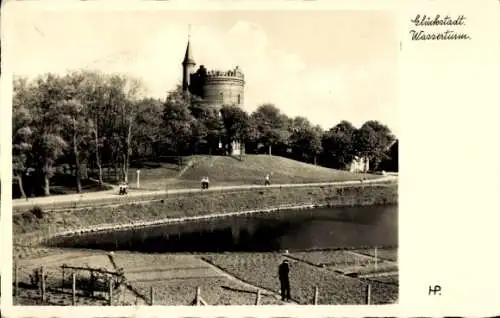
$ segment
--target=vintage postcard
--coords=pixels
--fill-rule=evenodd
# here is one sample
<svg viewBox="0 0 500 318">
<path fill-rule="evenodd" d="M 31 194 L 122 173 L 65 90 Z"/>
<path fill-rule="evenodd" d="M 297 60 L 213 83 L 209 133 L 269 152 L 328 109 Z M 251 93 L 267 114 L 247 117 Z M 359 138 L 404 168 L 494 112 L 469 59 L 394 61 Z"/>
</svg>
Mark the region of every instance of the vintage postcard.
<svg viewBox="0 0 500 318">
<path fill-rule="evenodd" d="M 419 178 L 400 177 L 399 142 L 411 125 L 403 119 L 402 109 L 414 106 L 410 96 L 421 94 L 426 85 L 408 86 L 411 76 L 425 81 L 426 54 L 442 55 L 455 49 L 470 53 L 487 42 L 478 36 L 478 18 L 467 11 L 415 10 L 388 2 L 363 6 L 304 2 L 240 3 L 201 2 L 197 4 L 142 3 L 118 7 L 101 3 L 53 4 L 9 4 L 1 17 L 6 29 L 2 38 L 2 90 L 9 90 L 8 126 L 7 146 L 2 138 L 2 162 L 9 161 L 2 174 L 2 200 L 2 229 L 11 229 L 1 236 L 8 260 L 2 260 L 2 310 L 16 316 L 67 315 L 70 311 L 88 315 L 159 315 L 167 310 L 175 315 L 243 315 L 242 305 L 250 315 L 365 315 L 388 316 L 434 314 L 447 293 L 456 293 L 444 276 L 429 275 L 415 283 L 423 251 L 415 252 L 417 261 L 411 265 L 415 242 L 407 243 L 409 232 L 416 241 L 415 229 L 410 224 L 422 205 L 408 206 Z M 429 311 L 408 310 L 412 300 L 424 299 Z M 500 293 L 483 297 L 485 307 Z M 407 147 L 423 151 L 407 136 Z M 424 200 L 429 210 L 442 205 Z M 449 63 L 451 69 L 459 59 L 456 54 Z M 433 125 L 432 116 L 419 126 Z"/>
</svg>

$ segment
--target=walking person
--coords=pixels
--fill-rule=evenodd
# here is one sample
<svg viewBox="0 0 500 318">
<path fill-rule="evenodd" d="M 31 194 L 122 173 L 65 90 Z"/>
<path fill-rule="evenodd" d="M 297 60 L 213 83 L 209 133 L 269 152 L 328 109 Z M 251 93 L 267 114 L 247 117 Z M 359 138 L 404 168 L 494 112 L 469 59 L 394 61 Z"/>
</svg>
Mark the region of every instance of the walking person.
<svg viewBox="0 0 500 318">
<path fill-rule="evenodd" d="M 265 178 L 265 186 L 266 186 L 270 185 L 270 176 L 268 173 Z"/>
<path fill-rule="evenodd" d="M 283 301 L 290 301 L 291 299 L 290 292 L 289 271 L 289 264 L 287 260 L 284 260 L 279 266 L 279 277 L 281 288 L 281 296 Z"/>
</svg>

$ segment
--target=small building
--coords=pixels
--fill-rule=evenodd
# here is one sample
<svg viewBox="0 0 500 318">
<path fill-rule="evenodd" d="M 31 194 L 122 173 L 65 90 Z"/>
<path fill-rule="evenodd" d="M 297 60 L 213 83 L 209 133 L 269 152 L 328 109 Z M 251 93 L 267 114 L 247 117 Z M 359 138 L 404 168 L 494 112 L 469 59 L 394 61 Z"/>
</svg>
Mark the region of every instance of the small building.
<svg viewBox="0 0 500 318">
<path fill-rule="evenodd" d="M 358 173 L 364 173 L 369 171 L 369 159 L 366 157 L 362 157 L 356 156 L 353 160 L 348 166 L 348 171 Z"/>
</svg>

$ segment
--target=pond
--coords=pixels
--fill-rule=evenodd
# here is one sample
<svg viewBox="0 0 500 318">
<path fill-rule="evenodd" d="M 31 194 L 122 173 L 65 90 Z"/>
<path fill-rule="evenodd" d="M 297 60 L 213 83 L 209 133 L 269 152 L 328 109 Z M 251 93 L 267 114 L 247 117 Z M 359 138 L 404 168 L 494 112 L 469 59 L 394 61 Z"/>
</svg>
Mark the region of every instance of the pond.
<svg viewBox="0 0 500 318">
<path fill-rule="evenodd" d="M 255 251 L 263 252 L 285 250 L 293 251 L 298 250 L 341 248 L 354 248 L 374 246 L 398 246 L 398 205 L 380 205 L 378 206 L 323 208 L 284 211 L 262 214 L 228 217 L 182 223 L 158 225 L 140 228 L 119 230 L 111 232 L 97 232 L 67 237 L 54 238 L 48 243 L 53 246 L 110 250 L 126 250 L 146 252 L 210 252 Z"/>
</svg>

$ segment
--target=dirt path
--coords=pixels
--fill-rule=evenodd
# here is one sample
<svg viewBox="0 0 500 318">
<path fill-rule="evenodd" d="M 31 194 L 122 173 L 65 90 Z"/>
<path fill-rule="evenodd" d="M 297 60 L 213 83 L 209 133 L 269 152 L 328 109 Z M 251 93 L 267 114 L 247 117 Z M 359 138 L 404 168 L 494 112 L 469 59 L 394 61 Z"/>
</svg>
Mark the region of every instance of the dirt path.
<svg viewBox="0 0 500 318">
<path fill-rule="evenodd" d="M 213 186 L 209 189 L 203 190 L 196 188 L 173 189 L 161 190 L 132 190 L 125 196 L 119 196 L 116 190 L 110 190 L 99 192 L 93 192 L 81 194 L 73 194 L 31 198 L 27 199 L 18 199 L 12 200 L 13 209 L 22 207 L 41 206 L 39 207 L 68 203 L 78 203 L 80 208 L 84 202 L 91 206 L 93 201 L 103 201 L 107 199 L 114 199 L 118 198 L 123 199 L 123 203 L 129 203 L 135 199 L 152 200 L 147 196 L 154 196 L 174 194 L 178 194 L 199 193 L 200 191 L 211 192 L 219 192 L 227 190 L 247 190 L 252 189 L 275 188 L 313 187 L 324 186 L 337 186 L 348 185 L 371 184 L 397 180 L 396 176 L 383 176 L 379 178 L 366 180 L 361 183 L 357 180 L 332 182 L 314 183 L 280 184 L 273 184 L 268 186 L 260 185 L 248 185 L 218 186 Z"/>
</svg>

